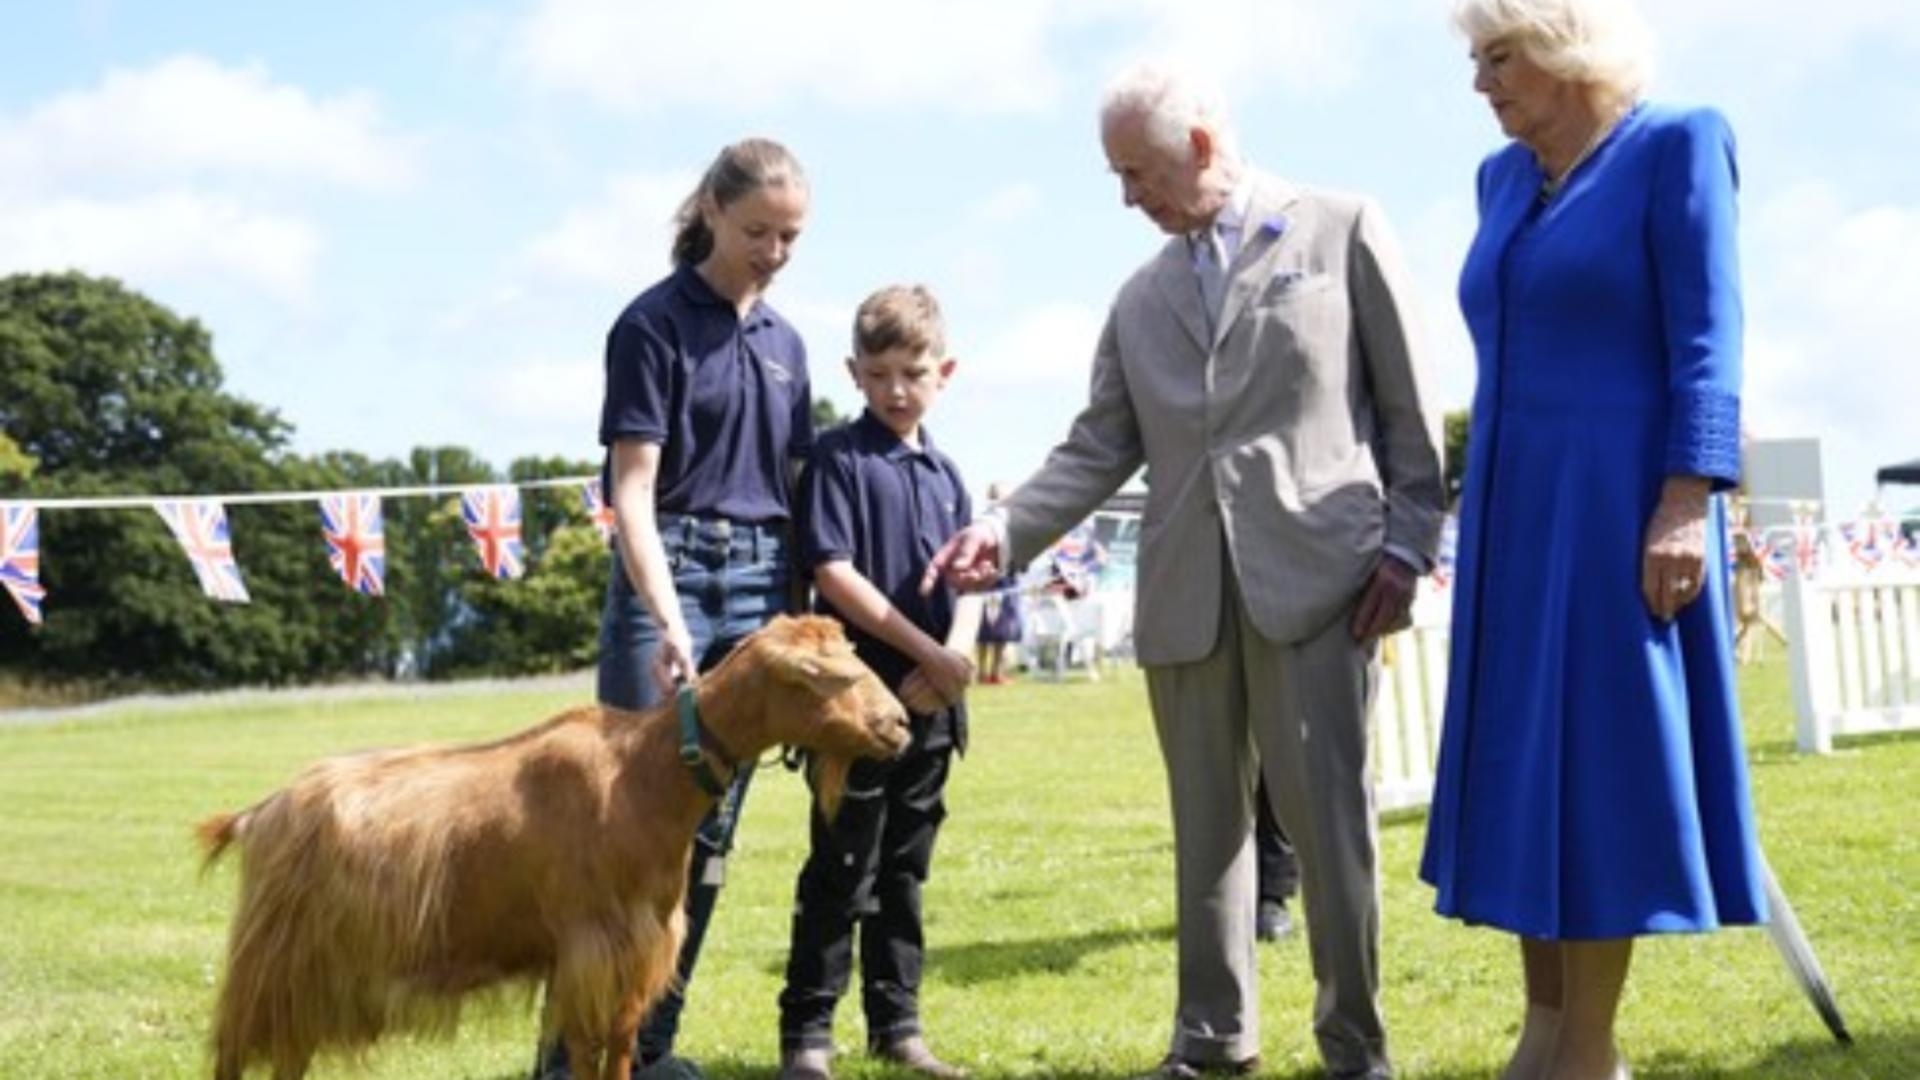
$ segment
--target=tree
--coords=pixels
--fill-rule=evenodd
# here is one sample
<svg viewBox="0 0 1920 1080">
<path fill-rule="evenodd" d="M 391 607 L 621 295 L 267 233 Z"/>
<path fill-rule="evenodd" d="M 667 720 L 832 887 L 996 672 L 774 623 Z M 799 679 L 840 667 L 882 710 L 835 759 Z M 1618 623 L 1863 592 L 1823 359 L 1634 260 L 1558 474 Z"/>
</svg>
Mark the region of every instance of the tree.
<svg viewBox="0 0 1920 1080">
<path fill-rule="evenodd" d="M 851 418 L 842 416 L 830 399 L 823 397 L 815 397 L 812 406 L 812 418 L 816 431 L 822 431 L 845 422 Z"/>
<path fill-rule="evenodd" d="M 1462 489 L 1466 464 L 1467 449 L 1470 426 L 1470 412 L 1463 409 L 1446 413 L 1444 419 L 1444 471 L 1448 506 L 1452 508 L 1457 505 Z"/>
<path fill-rule="evenodd" d="M 37 468 L 38 462 L 23 451 L 5 433 L 0 433 L 0 481 L 9 481 L 16 482 L 28 480 Z"/>
<path fill-rule="evenodd" d="M 325 473 L 303 470 L 282 453 L 290 428 L 274 411 L 225 392 L 208 331 L 112 281 L 68 273 L 0 278 L 0 433 L 38 465 L 30 477 L 0 471 L 0 492 L 50 497 L 138 492 L 190 495 L 239 490 L 282 490 Z M 0 620 L 0 662 L 28 677 L 184 686 L 303 681 L 362 670 L 366 659 L 357 639 L 374 617 L 327 572 L 314 507 L 288 506 L 229 507 L 233 543 L 254 601 L 248 605 L 215 604 L 201 596 L 187 560 L 156 515 L 127 510 L 63 511 L 42 515 L 42 576 L 48 590 L 46 626 L 32 632 L 17 620 Z"/>
</svg>

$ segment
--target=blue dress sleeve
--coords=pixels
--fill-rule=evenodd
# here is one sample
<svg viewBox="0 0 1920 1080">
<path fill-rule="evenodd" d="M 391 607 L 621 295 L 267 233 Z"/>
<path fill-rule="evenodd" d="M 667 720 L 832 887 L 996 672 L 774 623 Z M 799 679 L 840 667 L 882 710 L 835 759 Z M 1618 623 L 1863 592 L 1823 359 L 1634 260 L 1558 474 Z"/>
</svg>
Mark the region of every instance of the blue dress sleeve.
<svg viewBox="0 0 1920 1080">
<path fill-rule="evenodd" d="M 1740 472 L 1740 392 L 1743 319 L 1737 248 L 1737 172 L 1733 134 L 1719 112 L 1695 109 L 1677 117 L 1660 151 L 1652 198 L 1651 237 L 1666 349 L 1669 414 L 1665 462 L 1667 474 L 1709 477 L 1716 490 L 1735 486 Z"/>
</svg>

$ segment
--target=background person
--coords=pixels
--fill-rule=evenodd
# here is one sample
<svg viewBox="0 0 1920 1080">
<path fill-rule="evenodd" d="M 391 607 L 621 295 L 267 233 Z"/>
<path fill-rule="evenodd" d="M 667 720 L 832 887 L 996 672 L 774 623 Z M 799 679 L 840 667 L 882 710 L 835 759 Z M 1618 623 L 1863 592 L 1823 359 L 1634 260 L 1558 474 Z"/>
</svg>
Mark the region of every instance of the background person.
<svg viewBox="0 0 1920 1080">
<path fill-rule="evenodd" d="M 669 698 L 677 682 L 717 664 L 739 641 L 788 607 L 791 471 L 812 449 L 811 393 L 804 345 L 796 330 L 761 298 L 789 257 L 804 224 L 809 194 L 801 167 L 788 150 L 769 139 L 747 139 L 724 148 L 679 210 L 672 252 L 674 271 L 630 302 L 609 332 L 600 440 L 608 449 L 603 484 L 616 515 L 617 531 L 601 630 L 597 693 L 603 704 L 642 709 Z M 686 994 L 724 874 L 724 859 L 752 771 L 745 767 L 700 828 L 690 868 L 686 932 L 674 985 L 654 1007 L 639 1033 L 636 1060 L 652 1076 L 699 1075 L 691 1063 L 670 1056 Z M 564 1049 L 556 1045 L 543 1054 L 541 1076 L 568 1077 Z"/>
<path fill-rule="evenodd" d="M 1478 179 L 1480 221 L 1459 285 L 1479 364 L 1463 493 L 1448 699 L 1422 876 L 1437 887 L 1439 912 L 1519 936 L 1529 1009 L 1506 1077 L 1598 1078 L 1626 1075 L 1612 1032 L 1635 936 L 1757 922 L 1766 916 L 1733 682 L 1722 507 L 1713 495 L 1738 479 L 1741 328 L 1733 136 L 1718 112 L 1651 105 L 1639 100 L 1649 66 L 1645 32 L 1632 8 L 1615 0 L 1465 0 L 1454 19 L 1471 42 L 1475 84 L 1511 142 L 1483 162 Z"/>
<path fill-rule="evenodd" d="M 1178 898 L 1179 993 L 1169 1054 L 1155 1075 L 1178 1080 L 1206 1071 L 1244 1073 L 1256 1067 L 1260 1043 L 1255 955 L 1255 861 L 1251 839 L 1256 769 L 1266 776 L 1279 818 L 1300 853 L 1312 964 L 1319 987 L 1313 1029 L 1333 1077 L 1391 1075 L 1378 998 L 1379 900 L 1375 817 L 1367 774 L 1368 710 L 1377 675 L 1377 636 L 1405 623 L 1416 580 L 1436 549 L 1443 504 L 1440 450 L 1424 382 L 1410 286 L 1383 215 L 1365 199 L 1300 187 L 1240 164 L 1222 103 L 1191 77 L 1147 65 L 1124 72 L 1105 93 L 1100 136 L 1123 195 L 1169 238 L 1120 289 L 1094 356 L 1090 400 L 1039 471 L 942 550 L 928 574 L 980 589 L 1035 555 L 1147 466 L 1134 627 L 1171 794 Z"/>
</svg>

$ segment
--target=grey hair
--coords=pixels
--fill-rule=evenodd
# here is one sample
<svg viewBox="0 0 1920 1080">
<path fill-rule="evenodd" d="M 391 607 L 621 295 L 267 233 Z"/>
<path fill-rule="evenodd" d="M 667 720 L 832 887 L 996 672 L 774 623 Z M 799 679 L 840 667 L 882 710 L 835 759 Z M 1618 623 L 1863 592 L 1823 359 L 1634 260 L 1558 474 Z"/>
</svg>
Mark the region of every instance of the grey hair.
<svg viewBox="0 0 1920 1080">
<path fill-rule="evenodd" d="M 1237 158 L 1237 143 L 1227 112 L 1224 95 L 1210 82 L 1193 73 L 1164 63 L 1148 61 L 1128 66 L 1111 80 L 1103 95 L 1100 115 L 1103 126 L 1119 116 L 1138 115 L 1145 119 L 1149 138 L 1158 146 L 1187 155 L 1192 153 L 1189 133 L 1195 127 L 1204 128 L 1212 134 L 1216 148 L 1227 158 Z"/>
<path fill-rule="evenodd" d="M 1653 38 L 1632 0 L 1457 0 L 1452 22 L 1471 42 L 1480 43 L 1503 38 L 1512 39 L 1533 62 L 1557 78 L 1588 84 L 1624 103 L 1638 97 L 1653 78 Z"/>
</svg>

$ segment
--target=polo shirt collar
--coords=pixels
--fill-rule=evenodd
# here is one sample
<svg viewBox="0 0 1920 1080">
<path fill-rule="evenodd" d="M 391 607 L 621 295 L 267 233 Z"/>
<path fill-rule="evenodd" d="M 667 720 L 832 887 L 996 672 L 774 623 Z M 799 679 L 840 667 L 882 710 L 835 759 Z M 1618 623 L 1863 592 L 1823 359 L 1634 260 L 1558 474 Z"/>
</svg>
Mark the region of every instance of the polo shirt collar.
<svg viewBox="0 0 1920 1080">
<path fill-rule="evenodd" d="M 924 424 L 919 428 L 920 445 L 917 450 L 909 445 L 874 415 L 870 408 L 863 408 L 861 414 L 854 422 L 855 429 L 869 446 L 880 451 L 886 459 L 892 461 L 930 454 L 934 447 L 930 432 Z"/>
<path fill-rule="evenodd" d="M 673 274 L 680 296 L 692 306 L 721 308 L 730 316 L 739 318 L 733 301 L 720 294 L 697 271 L 692 263 L 684 262 L 677 265 Z M 772 322 L 763 298 L 757 298 L 741 322 L 750 330 Z"/>
</svg>

